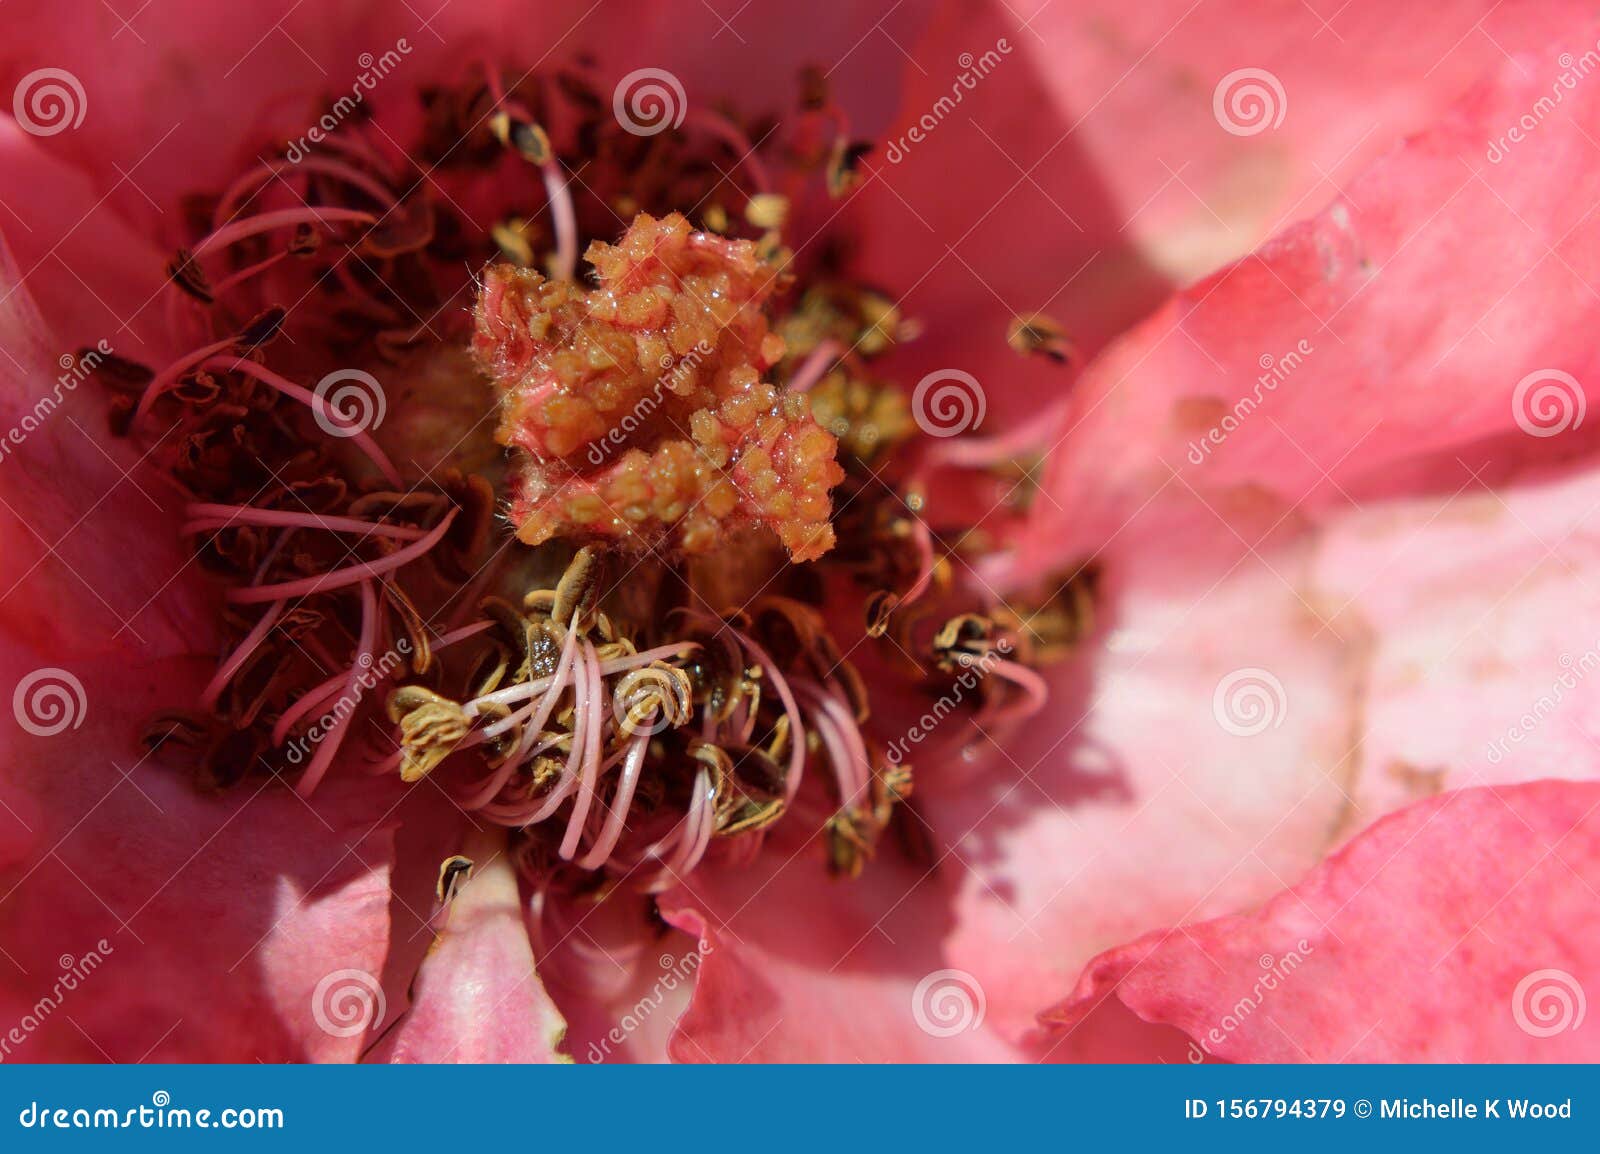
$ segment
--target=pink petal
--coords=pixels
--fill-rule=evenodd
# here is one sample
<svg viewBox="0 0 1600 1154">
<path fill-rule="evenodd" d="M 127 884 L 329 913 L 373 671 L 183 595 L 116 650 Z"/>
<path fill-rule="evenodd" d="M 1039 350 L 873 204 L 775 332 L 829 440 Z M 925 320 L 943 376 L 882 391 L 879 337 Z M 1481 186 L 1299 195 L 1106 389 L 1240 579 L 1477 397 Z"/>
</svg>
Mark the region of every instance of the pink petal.
<svg viewBox="0 0 1600 1154">
<path fill-rule="evenodd" d="M 1325 212 L 1278 235 L 1253 255 L 1183 294 L 1107 353 L 1084 377 L 1045 482 L 1054 501 L 1040 505 L 1037 561 L 1103 536 L 1159 487 L 1174 481 L 1210 491 L 1241 484 L 1257 485 L 1312 514 L 1347 500 L 1340 487 L 1366 493 L 1395 490 L 1389 472 L 1403 461 L 1500 435 L 1525 458 L 1554 451 L 1546 438 L 1525 436 L 1531 402 L 1516 403 L 1519 381 L 1557 369 L 1593 389 L 1600 361 L 1586 334 L 1600 314 L 1595 253 L 1600 224 L 1587 209 L 1600 193 L 1600 177 L 1582 121 L 1592 115 L 1600 94 L 1581 84 L 1518 146 L 1513 160 L 1496 167 L 1484 151 L 1548 91 L 1561 45 L 1503 64 L 1494 80 L 1477 88 L 1438 125 L 1378 162 Z"/>
<path fill-rule="evenodd" d="M 1337 636 L 1319 629 L 1293 583 L 1310 558 L 1305 544 L 1263 542 L 1247 554 L 1213 509 L 1171 493 L 1123 530 L 1102 555 L 1101 631 L 1074 658 L 1048 671 L 1052 695 L 1048 709 L 1019 730 L 978 742 L 976 763 L 958 775 L 952 755 L 938 748 L 909 752 L 919 774 L 917 802 L 951 855 L 944 873 L 955 921 L 945 946 L 952 965 L 976 974 L 990 994 L 990 1013 L 998 1028 L 1015 1039 L 1031 1028 L 1039 991 L 1073 979 L 1086 959 L 1115 943 L 1175 920 L 1222 913 L 1267 896 L 1320 859 L 1346 805 L 1342 783 L 1357 666 Z M 1276 519 L 1274 509 L 1235 502 L 1225 513 L 1255 539 Z"/>
<path fill-rule="evenodd" d="M 515 869 L 504 853 L 504 836 L 480 835 L 470 838 L 465 853 L 475 861 L 475 871 L 445 912 L 443 928 L 417 975 L 412 1007 L 398 1029 L 391 1060 L 412 1063 L 555 1062 L 568 1060 L 558 1051 L 566 1026 L 537 973 L 524 922 Z"/>
<path fill-rule="evenodd" d="M 757 860 L 740 868 L 702 868 L 660 899 L 663 917 L 698 941 L 699 962 L 693 999 L 672 1040 L 670 1054 L 680 1062 L 983 1062 L 1008 1060 L 1015 1054 L 989 1027 L 986 1005 L 1003 992 L 953 970 L 939 947 L 949 918 L 928 870 L 907 865 L 888 848 L 853 882 L 830 878 L 816 848 L 769 844 Z"/>
<path fill-rule="evenodd" d="M 1178 1026 L 1198 1044 L 1190 1052 L 1238 1061 L 1593 1061 L 1600 1052 L 1600 1034 L 1586 1021 L 1585 991 L 1600 981 L 1600 939 L 1594 931 L 1600 868 L 1600 785 L 1542 782 L 1522 786 L 1467 790 L 1425 801 L 1382 820 L 1299 884 L 1253 913 L 1156 933 L 1093 960 L 1071 997 L 1045 1016 L 1055 1038 L 1071 1031 L 1090 1009 L 1113 996 L 1148 1021 Z"/>
<path fill-rule="evenodd" d="M 906 350 L 900 375 L 909 382 L 932 370 L 958 368 L 975 374 L 989 396 L 989 432 L 1039 413 L 1041 399 L 1064 394 L 1070 376 L 1044 362 L 1021 363 L 1001 342 L 1012 316 L 1043 309 L 1065 325 L 1086 356 L 1155 307 L 1172 284 L 1184 284 L 1241 256 L 1293 221 L 1317 213 L 1348 187 L 1366 252 L 1385 247 L 1387 200 L 1349 186 L 1356 173 L 1407 135 L 1426 127 L 1476 78 L 1512 53 L 1565 36 L 1547 56 L 1519 63 L 1519 94 L 1492 124 L 1502 133 L 1560 73 L 1554 54 L 1593 43 L 1582 5 L 1564 3 L 1396 5 L 1370 0 L 1332 6 L 1322 15 L 1303 4 L 1213 3 L 1034 3 L 946 4 L 916 47 L 900 118 L 870 161 L 876 179 L 862 192 L 865 273 L 908 295 L 906 308 L 925 322 L 926 337 Z M 1213 94 L 1226 74 L 1245 67 L 1270 73 L 1283 90 L 1281 124 L 1250 136 L 1226 132 L 1214 113 Z M 1526 268 L 1543 247 L 1501 207 L 1492 220 L 1513 232 L 1520 259 L 1505 265 L 1475 255 L 1471 265 L 1501 290 L 1500 270 Z M 1171 360 L 1216 378 L 1205 357 L 1179 338 L 1139 378 L 1171 389 Z M 1566 181 L 1524 156 L 1499 179 L 1567 191 Z M 1290 341 L 1316 333 L 1332 310 L 1311 300 L 1319 318 L 1296 311 L 1276 323 L 1291 325 Z M 1482 233 L 1441 226 L 1432 238 L 1435 265 L 1458 256 L 1458 237 Z M 1255 326 L 1240 366 L 1290 347 Z M 1565 202 L 1566 224 L 1523 214 L 1553 241 L 1587 200 L 1576 193 Z M 1250 310 L 1218 301 L 1208 311 L 1230 333 Z M 1434 180 L 1459 184 L 1468 174 L 1450 157 L 1433 161 Z M 1414 201 L 1430 214 L 1446 197 L 1407 177 Z M 1481 168 L 1486 134 L 1462 140 Z M 1580 166 L 1587 157 L 1575 144 L 1566 163 Z M 1297 289 L 1310 272 L 1298 269 L 1287 283 Z M 1395 298 L 1413 299 L 1413 288 L 1395 285 Z M 1217 393 L 1230 401 L 1236 391 L 1217 381 Z M 1169 316 L 1147 343 L 1174 327 Z M 1347 270 L 1345 296 L 1360 281 Z M 1237 375 L 1248 386 L 1259 369 Z"/>
<path fill-rule="evenodd" d="M 126 645 L 53 668 L 54 653 L 30 649 L 7 630 L 0 682 L 8 697 L 26 679 L 37 677 L 17 713 L 51 735 L 37 736 L 8 724 L 0 743 L 0 1004 L 31 1007 L 92 950 L 105 959 L 15 1053 L 26 1060 L 352 1061 L 374 1016 L 359 998 L 375 989 L 388 943 L 388 883 L 393 838 L 375 798 L 335 783 L 307 803 L 268 779 L 249 782 L 223 799 L 202 798 L 181 775 L 141 756 L 134 739 L 147 716 L 198 694 L 207 672 L 195 662 L 146 659 Z M 62 686 L 61 713 L 49 712 L 42 694 L 48 685 Z"/>
<path fill-rule="evenodd" d="M 1600 691 L 1600 630 L 1582 625 L 1600 619 L 1600 595 L 1587 575 L 1600 559 L 1600 541 L 1590 523 L 1600 496 L 1600 476 L 1593 471 L 1533 478 L 1499 489 L 1483 488 L 1465 462 L 1452 461 L 1456 491 L 1378 505 L 1340 519 L 1318 548 L 1314 598 L 1331 630 L 1365 647 L 1367 670 L 1362 679 L 1360 746 L 1353 753 L 1347 787 L 1353 800 L 1347 826 L 1353 830 L 1421 795 L 1444 790 L 1552 776 L 1594 779 L 1592 752 L 1600 735 L 1593 706 Z"/>
</svg>

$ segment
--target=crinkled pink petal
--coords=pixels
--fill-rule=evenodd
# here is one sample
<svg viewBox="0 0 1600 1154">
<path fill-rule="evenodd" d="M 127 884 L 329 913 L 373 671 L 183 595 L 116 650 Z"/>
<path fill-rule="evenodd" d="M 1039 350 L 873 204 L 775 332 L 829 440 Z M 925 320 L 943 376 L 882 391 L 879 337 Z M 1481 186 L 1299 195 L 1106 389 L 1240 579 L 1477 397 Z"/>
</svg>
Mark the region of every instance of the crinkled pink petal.
<svg viewBox="0 0 1600 1154">
<path fill-rule="evenodd" d="M 1600 277 L 1600 222 L 1587 208 L 1600 193 L 1600 175 L 1584 123 L 1600 105 L 1600 93 L 1580 83 L 1498 167 L 1484 150 L 1549 92 L 1558 52 L 1594 29 L 1504 64 L 1494 79 L 1476 88 L 1433 129 L 1409 141 L 1362 175 L 1324 212 L 1279 234 L 1253 255 L 1181 295 L 1112 348 L 1086 373 L 1049 464 L 1032 565 L 1101 538 L 1160 487 L 1174 482 L 1210 491 L 1248 482 L 1312 513 L 1347 502 L 1341 487 L 1388 488 L 1384 473 L 1410 458 L 1506 436 L 1527 456 L 1555 451 L 1520 430 L 1559 421 L 1559 410 L 1518 385 L 1539 374 L 1570 373 L 1584 390 L 1600 379 L 1600 359 L 1587 335 L 1600 313 L 1600 298 L 1589 289 Z"/>
<path fill-rule="evenodd" d="M 1115 997 L 1147 1021 L 1177 1026 L 1191 1037 L 1191 1057 L 1212 1055 L 1234 1061 L 1411 1062 L 1594 1061 L 1600 1054 L 1600 1035 L 1587 1018 L 1586 994 L 1599 982 L 1600 785 L 1542 782 L 1450 793 L 1412 806 L 1379 822 L 1295 886 L 1255 912 L 1156 933 L 1094 959 L 1071 996 L 1044 1017 L 1053 1038 L 1066 1036 L 1092 1007 Z"/>
<path fill-rule="evenodd" d="M 554 1062 L 567 1060 L 559 1050 L 566 1026 L 538 975 L 523 916 L 515 869 L 504 853 L 504 839 L 483 835 L 470 839 L 464 852 L 475 861 L 475 871 L 443 914 L 444 924 L 416 979 L 411 1009 L 397 1028 L 391 1060 L 413 1063 Z"/>
<path fill-rule="evenodd" d="M 994 1031 L 987 1004 L 1001 992 L 956 971 L 940 949 L 950 919 L 928 867 L 912 867 L 887 847 L 855 881 L 831 878 L 816 847 L 768 845 L 758 859 L 737 869 L 701 868 L 659 899 L 665 920 L 697 939 L 699 959 L 693 998 L 670 1043 L 671 1058 L 681 1062 L 982 1062 L 1011 1060 L 1016 1054 Z"/>
<path fill-rule="evenodd" d="M 1320 14 L 1306 5 L 1275 5 L 1269 18 L 1255 2 L 1034 3 L 946 3 L 917 47 L 900 116 L 868 163 L 876 175 L 863 194 L 863 272 L 907 294 L 906 308 L 925 322 L 926 337 L 904 351 L 901 374 L 909 382 L 932 370 L 956 368 L 975 374 L 989 398 L 988 432 L 1039 414 L 1041 398 L 1064 395 L 1070 376 L 1046 362 L 1020 362 L 1001 342 L 1012 316 L 1043 310 L 1061 322 L 1086 356 L 1159 304 L 1171 284 L 1183 284 L 1238 258 L 1290 223 L 1322 209 L 1348 187 L 1360 230 L 1386 232 L 1387 198 L 1349 187 L 1355 175 L 1405 136 L 1427 127 L 1471 82 L 1515 52 L 1567 37 L 1523 74 L 1523 88 L 1533 96 L 1559 73 L 1554 53 L 1590 46 L 1578 3 L 1404 5 L 1358 0 Z M 1265 124 L 1242 112 L 1225 129 L 1214 110 L 1215 89 L 1234 70 L 1248 70 L 1267 100 Z M 1471 262 L 1500 292 L 1502 268 L 1526 268 L 1539 247 L 1503 208 L 1494 219 L 1527 240 L 1514 263 Z M 1256 335 L 1258 327 L 1239 325 L 1253 306 L 1228 300 L 1207 309 L 1225 331 Z M 1567 183 L 1520 157 L 1515 180 L 1565 194 Z M 1179 337 L 1165 355 L 1216 379 L 1204 356 Z M 1433 211 L 1444 200 L 1407 173 L 1405 199 Z M 1587 201 L 1579 194 L 1566 202 L 1566 226 L 1527 216 L 1554 241 Z M 1321 318 L 1291 314 L 1292 340 L 1315 331 L 1332 310 L 1312 302 Z M 1454 264 L 1460 231 L 1445 227 L 1432 239 Z M 1244 362 L 1287 351 L 1275 340 L 1245 349 Z M 1459 183 L 1468 173 L 1441 157 L 1434 177 Z M 1513 101 L 1493 126 L 1501 133 L 1529 106 Z M 1470 136 L 1476 167 L 1482 167 L 1486 136 Z M 1152 363 L 1141 380 L 1161 382 L 1169 365 Z M 1582 164 L 1581 138 L 1566 163 Z M 1231 371 L 1235 362 L 1206 346 Z M 1252 83 L 1245 75 L 1224 91 Z M 1375 235 L 1366 249 L 1387 246 Z"/>
</svg>

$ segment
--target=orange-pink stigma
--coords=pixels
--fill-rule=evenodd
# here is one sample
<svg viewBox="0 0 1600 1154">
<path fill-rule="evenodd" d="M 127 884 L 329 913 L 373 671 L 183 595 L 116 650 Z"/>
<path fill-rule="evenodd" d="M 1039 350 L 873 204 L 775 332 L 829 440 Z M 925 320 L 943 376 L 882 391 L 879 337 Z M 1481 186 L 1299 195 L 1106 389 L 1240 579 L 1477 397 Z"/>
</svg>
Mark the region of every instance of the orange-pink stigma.
<svg viewBox="0 0 1600 1154">
<path fill-rule="evenodd" d="M 861 153 L 815 75 L 795 117 L 761 133 L 725 111 L 698 110 L 658 137 L 629 132 L 583 70 L 536 73 L 510 87 L 491 69 L 422 95 L 422 134 L 404 148 L 370 121 L 350 121 L 316 154 L 266 159 L 199 206 L 190 240 L 171 260 L 167 321 L 192 350 L 155 369 L 116 362 L 114 428 L 146 443 L 184 499 L 183 533 L 222 586 L 224 648 L 197 704 L 153 720 L 145 740 L 187 763 L 201 788 L 222 789 L 259 772 L 281 776 L 308 798 L 333 774 L 364 771 L 412 786 L 426 778 L 473 822 L 510 828 L 514 855 L 537 889 L 665 891 L 711 857 L 740 862 L 781 828 L 821 841 L 836 872 L 857 873 L 904 814 L 912 780 L 890 718 L 873 718 L 861 662 L 893 672 L 930 699 L 978 670 L 977 724 L 995 734 L 1033 714 L 1046 698 L 1031 644 L 1082 608 L 1043 602 L 971 614 L 957 531 L 937 533 L 920 513 L 927 460 L 901 388 L 883 379 L 876 363 L 914 332 L 891 303 L 826 262 L 799 261 L 784 234 L 791 204 L 848 193 L 854 177 L 839 166 Z M 972 735 L 953 725 L 952 749 Z"/>
</svg>

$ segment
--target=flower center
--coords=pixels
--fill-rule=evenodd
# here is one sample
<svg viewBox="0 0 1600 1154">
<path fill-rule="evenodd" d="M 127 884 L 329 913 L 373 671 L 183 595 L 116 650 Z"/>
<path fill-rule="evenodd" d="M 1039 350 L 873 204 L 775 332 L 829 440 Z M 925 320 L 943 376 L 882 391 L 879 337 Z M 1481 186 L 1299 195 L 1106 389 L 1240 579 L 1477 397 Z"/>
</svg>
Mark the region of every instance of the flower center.
<svg viewBox="0 0 1600 1154">
<path fill-rule="evenodd" d="M 857 147 L 813 76 L 800 114 L 756 145 L 738 121 L 699 111 L 674 130 L 644 137 L 612 116 L 606 95 L 580 71 L 531 76 L 507 91 L 495 72 L 423 94 L 420 136 L 404 151 L 378 120 L 345 122 L 314 154 L 266 161 L 195 207 L 195 241 L 172 258 L 169 318 L 193 349 L 160 369 L 115 361 L 104 375 L 117 393 L 115 428 L 146 443 L 187 502 L 185 526 L 202 564 L 222 579 L 230 643 L 199 705 L 152 720 L 145 739 L 189 765 L 202 789 L 224 789 L 249 772 L 280 774 L 309 796 L 341 753 L 410 784 L 429 776 L 465 812 L 514 829 L 516 858 L 537 884 L 671 886 L 724 842 L 730 857 L 754 850 L 779 820 L 824 841 L 835 870 L 859 871 L 912 790 L 904 734 L 869 732 L 870 700 L 858 662 L 891 669 L 929 697 L 968 683 L 985 728 L 1012 724 L 1043 702 L 1043 681 L 1027 667 L 1034 638 L 1075 639 L 1085 617 L 1080 602 L 966 612 L 947 550 L 920 514 L 916 435 L 902 391 L 877 379 L 872 362 L 913 330 L 881 296 L 797 259 L 781 236 L 792 204 L 848 194 Z"/>
</svg>

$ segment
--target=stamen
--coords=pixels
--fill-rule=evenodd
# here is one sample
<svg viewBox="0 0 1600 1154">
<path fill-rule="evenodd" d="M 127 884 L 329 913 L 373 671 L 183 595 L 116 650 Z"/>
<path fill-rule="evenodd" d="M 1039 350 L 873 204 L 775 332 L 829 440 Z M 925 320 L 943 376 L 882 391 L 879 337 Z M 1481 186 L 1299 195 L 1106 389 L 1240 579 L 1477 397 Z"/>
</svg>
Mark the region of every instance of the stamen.
<svg viewBox="0 0 1600 1154">
<path fill-rule="evenodd" d="M 356 652 L 345 686 L 345 693 L 353 703 L 349 711 L 335 711 L 323 735 L 310 765 L 295 786 L 296 792 L 306 798 L 313 792 L 331 765 L 342 743 L 349 720 L 355 714 L 354 703 L 358 698 L 359 679 L 372 664 L 377 625 L 377 598 L 372 581 L 362 581 L 361 587 L 362 626 Z"/>
<path fill-rule="evenodd" d="M 304 206 L 266 212 L 232 222 L 216 229 L 190 250 L 191 255 L 197 258 L 209 250 L 225 247 L 256 235 L 290 225 L 305 223 L 327 225 L 342 223 L 375 223 L 378 218 L 371 213 L 362 210 L 328 207 Z"/>
<path fill-rule="evenodd" d="M 434 529 L 423 538 L 381 559 L 370 561 L 311 577 L 264 586 L 254 586 L 230 589 L 225 596 L 228 601 L 241 604 L 308 596 L 366 581 L 399 568 L 424 555 L 442 539 L 459 510 L 451 509 Z"/>
<path fill-rule="evenodd" d="M 325 516 L 309 512 L 265 509 L 252 506 L 198 503 L 187 506 L 185 513 L 191 520 L 182 525 L 181 532 L 187 535 L 240 524 L 271 526 L 286 526 L 335 532 L 360 533 L 364 536 L 381 536 L 404 540 L 416 540 L 426 535 L 426 531 L 412 526 L 393 525 L 347 517 Z"/>
<path fill-rule="evenodd" d="M 304 404 L 314 412 L 322 415 L 325 420 L 339 426 L 349 426 L 349 421 L 322 397 L 303 387 L 287 380 L 256 362 L 240 358 L 215 357 L 204 362 L 203 368 L 229 372 L 241 372 Z M 349 433 L 349 439 L 363 451 L 391 485 L 398 487 L 402 485 L 401 477 L 389 458 L 365 430 L 356 428 Z"/>
<path fill-rule="evenodd" d="M 202 694 L 201 703 L 207 709 L 213 708 L 229 682 L 264 639 L 278 619 L 284 608 L 284 601 L 277 601 L 269 607 L 240 644 L 221 665 L 210 681 Z"/>
</svg>

